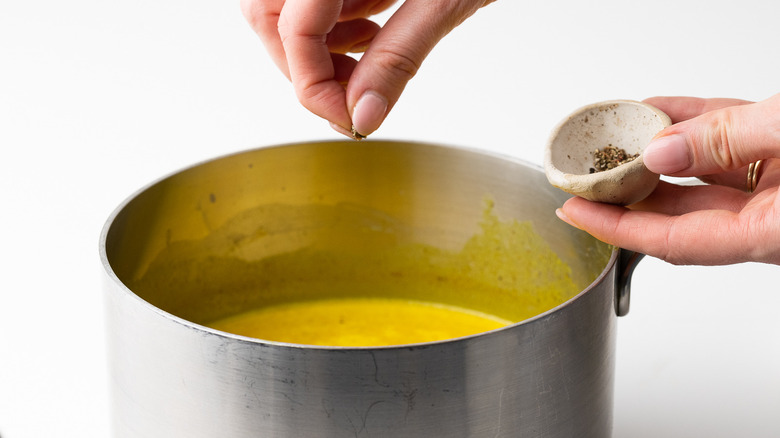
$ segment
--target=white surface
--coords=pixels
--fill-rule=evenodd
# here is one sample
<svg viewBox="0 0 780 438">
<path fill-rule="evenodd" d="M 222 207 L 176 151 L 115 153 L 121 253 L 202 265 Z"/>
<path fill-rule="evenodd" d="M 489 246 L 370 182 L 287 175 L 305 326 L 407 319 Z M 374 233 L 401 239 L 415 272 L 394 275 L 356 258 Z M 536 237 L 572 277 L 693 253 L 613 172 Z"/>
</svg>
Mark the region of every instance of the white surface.
<svg viewBox="0 0 780 438">
<path fill-rule="evenodd" d="M 108 437 L 107 385 L 97 240 L 105 218 L 121 200 L 152 180 L 198 161 L 256 146 L 338 137 L 325 122 L 305 112 L 240 15 L 237 3 L 196 0 L 2 2 L 0 9 L 0 225 L 4 258 L 0 268 L 0 434 L 3 438 Z M 615 98 L 641 99 L 662 93 L 764 99 L 779 91 L 780 2 L 745 1 L 545 2 L 502 0 L 484 9 L 448 36 L 429 58 L 375 138 L 414 139 L 495 150 L 540 164 L 544 142 L 554 123 L 582 104 Z M 753 264 L 710 268 L 673 266 L 648 258 L 635 271 L 631 314 L 619 321 L 615 421 L 615 437 L 780 437 L 780 267 Z"/>
</svg>

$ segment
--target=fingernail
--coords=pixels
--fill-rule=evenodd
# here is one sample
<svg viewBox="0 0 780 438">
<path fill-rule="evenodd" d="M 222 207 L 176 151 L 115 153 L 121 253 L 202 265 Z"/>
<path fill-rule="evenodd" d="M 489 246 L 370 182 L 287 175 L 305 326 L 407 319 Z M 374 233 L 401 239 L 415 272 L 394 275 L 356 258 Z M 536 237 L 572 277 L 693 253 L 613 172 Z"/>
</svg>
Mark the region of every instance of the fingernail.
<svg viewBox="0 0 780 438">
<path fill-rule="evenodd" d="M 689 148 L 685 139 L 682 135 L 668 135 L 654 140 L 644 149 L 643 158 L 644 163 L 649 170 L 655 173 L 662 174 L 673 174 L 684 170 L 692 165 Z"/>
<path fill-rule="evenodd" d="M 580 227 L 573 222 L 563 211 L 561 208 L 559 208 L 555 210 L 555 212 L 558 218 L 570 225 L 576 228 L 580 229 Z"/>
<path fill-rule="evenodd" d="M 381 124 L 384 118 L 388 106 L 388 102 L 384 97 L 373 91 L 370 90 L 365 92 L 358 100 L 354 107 L 352 117 L 353 125 L 356 131 L 362 135 L 366 136 L 374 132 Z"/>
<path fill-rule="evenodd" d="M 353 137 L 351 131 L 344 128 L 337 124 L 330 121 L 330 125 L 332 129 L 339 133 L 351 138 Z"/>
</svg>

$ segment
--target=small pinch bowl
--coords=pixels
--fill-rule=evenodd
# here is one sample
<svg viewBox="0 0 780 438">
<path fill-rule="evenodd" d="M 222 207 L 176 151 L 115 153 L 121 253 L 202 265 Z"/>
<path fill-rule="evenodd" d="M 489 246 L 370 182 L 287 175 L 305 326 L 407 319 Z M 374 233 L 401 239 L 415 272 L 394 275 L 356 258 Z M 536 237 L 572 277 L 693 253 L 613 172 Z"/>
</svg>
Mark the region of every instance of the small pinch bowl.
<svg viewBox="0 0 780 438">
<path fill-rule="evenodd" d="M 669 116 L 649 104 L 630 100 L 610 100 L 585 106 L 575 111 L 555 127 L 546 146 L 544 163 L 545 173 L 550 184 L 566 192 L 592 201 L 621 205 L 633 204 L 647 197 L 657 186 L 660 176 L 648 170 L 644 164 L 642 152 L 656 134 L 672 124 Z M 636 159 L 606 171 L 594 172 L 594 152 L 609 145 L 624 149 L 628 155 L 640 154 Z"/>
</svg>

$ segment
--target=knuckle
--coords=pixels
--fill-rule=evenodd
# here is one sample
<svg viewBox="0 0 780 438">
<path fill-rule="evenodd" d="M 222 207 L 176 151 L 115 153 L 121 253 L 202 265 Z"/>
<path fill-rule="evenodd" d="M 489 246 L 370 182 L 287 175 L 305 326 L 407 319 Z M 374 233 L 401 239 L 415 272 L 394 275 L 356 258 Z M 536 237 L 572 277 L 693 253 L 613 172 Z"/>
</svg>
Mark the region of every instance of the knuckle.
<svg viewBox="0 0 780 438">
<path fill-rule="evenodd" d="M 780 211 L 773 210 L 768 213 L 756 216 L 748 216 L 745 224 L 740 224 L 739 229 L 734 231 L 739 234 L 740 241 L 745 242 L 769 242 L 769 244 L 758 244 L 746 245 L 747 256 L 746 260 L 770 263 L 780 263 L 780 245 L 777 245 L 778 241 L 777 225 L 780 218 Z"/>
<path fill-rule="evenodd" d="M 769 110 L 766 112 L 769 118 L 767 126 L 767 134 L 769 137 L 768 143 L 774 146 L 780 146 L 780 92 L 769 99 L 768 100 Z"/>
<path fill-rule="evenodd" d="M 419 70 L 421 63 L 413 58 L 398 52 L 386 50 L 378 54 L 376 58 L 378 64 L 383 71 L 388 73 L 393 81 L 407 82 L 413 78 Z"/>
<path fill-rule="evenodd" d="M 715 120 L 716 126 L 714 130 L 714 137 L 710 142 L 710 148 L 712 151 L 712 155 L 723 169 L 730 169 L 735 165 L 733 129 L 733 111 L 726 109 L 718 113 L 720 115 Z"/>
<path fill-rule="evenodd" d="M 708 233 L 706 226 L 693 227 L 684 225 L 680 216 L 672 216 L 666 219 L 664 239 L 658 250 L 659 258 L 673 265 L 678 266 L 705 263 L 707 257 L 711 257 L 712 254 L 707 255 L 696 243 L 701 241 L 702 235 Z"/>
<path fill-rule="evenodd" d="M 695 161 L 703 163 L 712 163 L 706 167 L 715 167 L 726 170 L 734 169 L 746 164 L 740 155 L 738 133 L 735 124 L 736 119 L 732 108 L 725 108 L 714 113 L 706 119 L 706 123 L 702 124 L 700 129 L 704 131 L 701 136 L 694 136 L 694 142 L 699 138 L 699 144 L 695 144 L 695 153 L 700 153 L 701 157 L 695 157 Z"/>
<path fill-rule="evenodd" d="M 346 113 L 345 97 L 343 88 L 330 86 L 324 82 L 320 82 L 306 85 L 298 84 L 295 88 L 296 96 L 301 104 L 308 110 L 321 117 L 327 118 L 332 115 Z"/>
</svg>

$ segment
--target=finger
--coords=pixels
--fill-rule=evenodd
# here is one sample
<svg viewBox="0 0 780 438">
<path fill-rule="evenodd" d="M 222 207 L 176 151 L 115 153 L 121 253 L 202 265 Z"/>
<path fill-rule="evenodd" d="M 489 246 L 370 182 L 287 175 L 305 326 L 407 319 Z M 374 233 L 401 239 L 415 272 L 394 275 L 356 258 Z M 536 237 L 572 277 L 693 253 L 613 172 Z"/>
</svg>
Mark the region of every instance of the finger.
<svg viewBox="0 0 780 438">
<path fill-rule="evenodd" d="M 705 113 L 731 106 L 744 105 L 750 104 L 754 102 L 739 99 L 719 98 L 706 99 L 693 97 L 682 97 L 661 96 L 645 99 L 645 102 L 658 108 L 671 117 L 673 123 L 677 123 L 683 121 L 691 119 Z M 746 186 L 746 182 L 747 166 L 734 171 L 699 176 L 699 179 L 709 184 L 715 184 L 728 186 L 744 190 Z"/>
<path fill-rule="evenodd" d="M 280 70 L 289 78 L 290 76 L 285 52 L 282 45 L 277 26 L 280 12 L 284 4 L 284 0 L 241 0 L 241 11 L 251 27 L 260 38 L 271 58 Z"/>
<path fill-rule="evenodd" d="M 347 89 L 347 105 L 351 110 L 352 120 L 355 128 L 360 134 L 368 135 L 379 127 L 409 81 L 416 73 L 431 50 L 443 37 L 484 4 L 485 0 L 406 0 L 391 17 L 376 36 L 356 67 Z"/>
<path fill-rule="evenodd" d="M 744 234 L 744 230 L 750 230 L 741 222 L 739 213 L 723 210 L 701 210 L 679 215 L 670 215 L 662 213 L 646 211 L 633 211 L 626 208 L 607 204 L 594 203 L 580 198 L 572 198 L 566 202 L 558 212 L 559 217 L 572 225 L 589 233 L 598 239 L 610 244 L 649 255 L 676 264 L 720 265 L 752 260 L 754 244 Z"/>
<path fill-rule="evenodd" d="M 751 197 L 748 193 L 729 187 L 717 185 L 678 185 L 660 181 L 657 187 L 650 196 L 639 202 L 630 206 L 630 210 L 641 211 L 652 211 L 668 215 L 680 215 L 700 210 L 717 209 L 738 212 L 742 210 Z"/>
<path fill-rule="evenodd" d="M 334 53 L 330 55 L 334 68 L 334 80 L 340 84 L 344 88 L 345 88 L 354 69 L 358 61 L 349 56 L 341 54 Z"/>
<path fill-rule="evenodd" d="M 647 147 L 644 153 L 644 162 L 650 170 L 657 173 L 683 177 L 715 174 L 739 169 L 756 160 L 780 156 L 780 94 L 761 102 L 727 107 L 708 112 L 688 120 L 675 124 L 661 132 Z"/>
<path fill-rule="evenodd" d="M 714 184 L 726 186 L 744 191 L 747 189 L 747 178 L 748 168 L 746 166 L 739 169 L 727 172 L 718 173 L 707 175 L 698 176 L 698 179 L 708 184 Z"/>
<path fill-rule="evenodd" d="M 340 20 L 351 20 L 357 18 L 364 18 L 372 16 L 384 11 L 397 2 L 397 0 L 344 0 Z"/>
<path fill-rule="evenodd" d="M 290 77 L 299 101 L 313 113 L 343 127 L 351 127 L 351 120 L 345 103 L 346 99 L 345 89 L 337 79 L 333 60 L 327 44 L 327 35 L 334 27 L 338 21 L 342 5 L 340 0 L 287 0 L 279 14 L 278 31 L 286 56 Z"/>
<path fill-rule="evenodd" d="M 326 43 L 330 52 L 344 54 L 352 52 L 356 53 L 365 51 L 371 41 L 380 29 L 379 25 L 369 20 L 363 19 L 350 20 L 350 21 L 337 23 L 327 37 Z"/>
<path fill-rule="evenodd" d="M 725 98 L 714 98 L 708 99 L 693 97 L 682 97 L 661 96 L 645 99 L 644 102 L 656 107 L 671 117 L 672 123 L 678 123 L 695 117 L 708 112 L 731 106 L 743 105 L 753 103 L 745 100 Z"/>
</svg>

